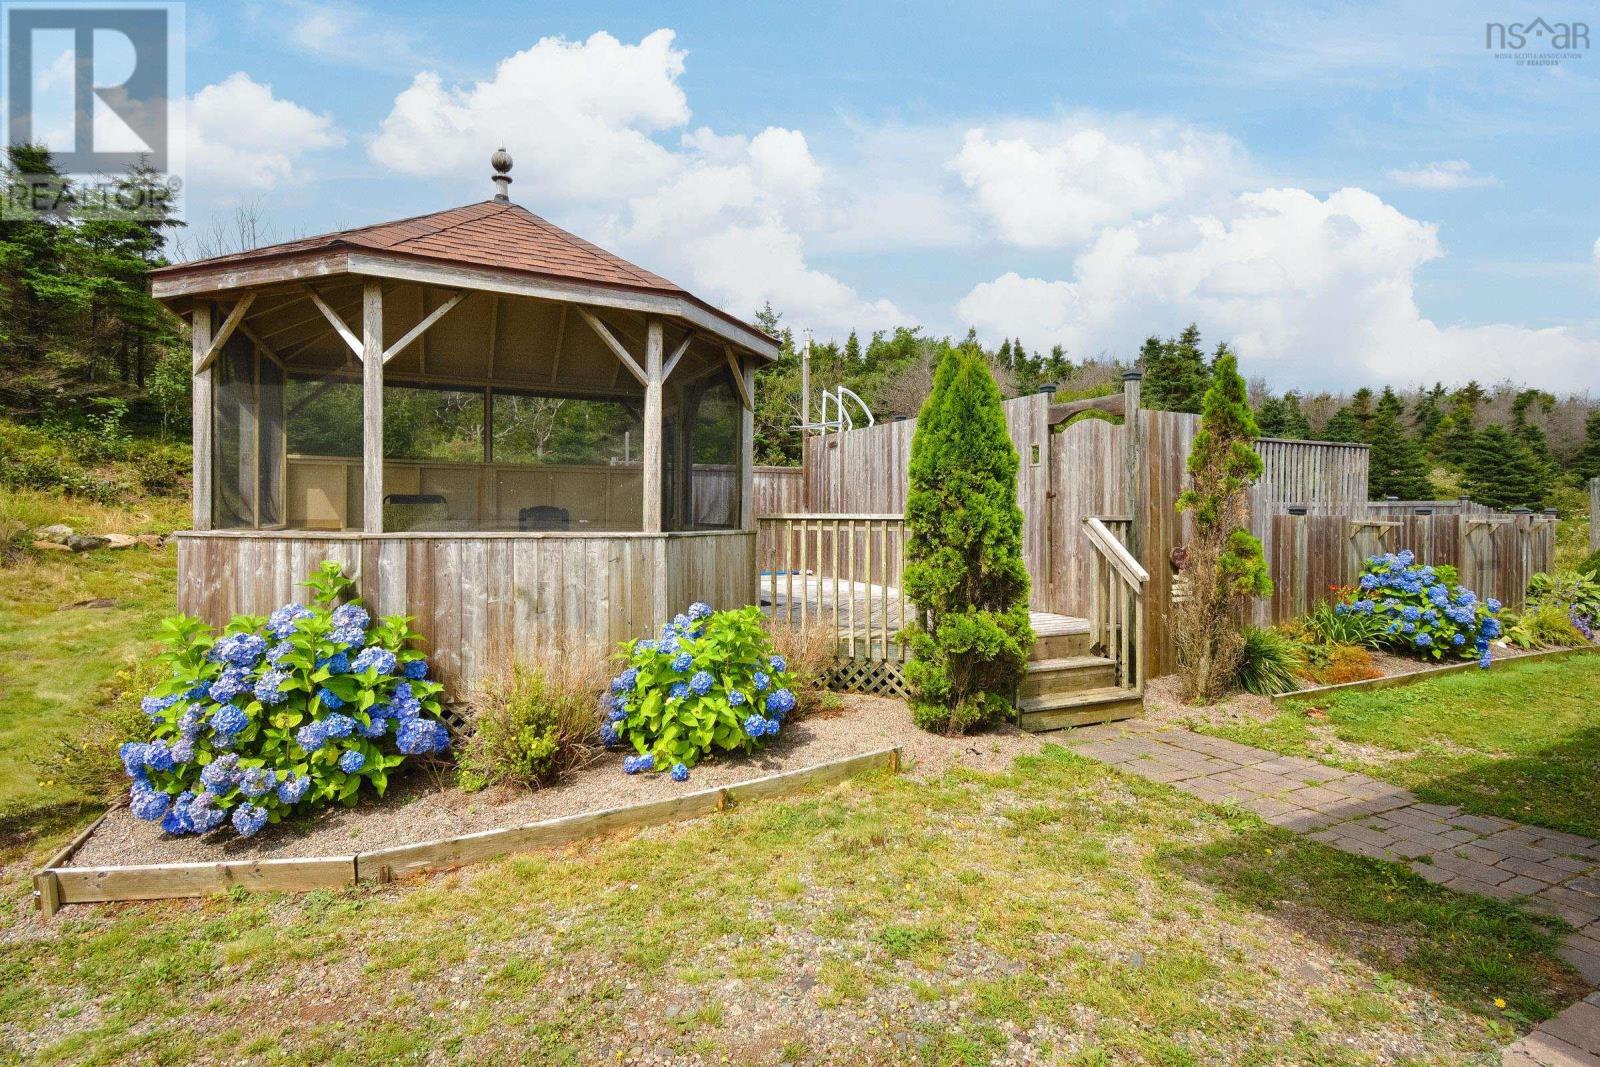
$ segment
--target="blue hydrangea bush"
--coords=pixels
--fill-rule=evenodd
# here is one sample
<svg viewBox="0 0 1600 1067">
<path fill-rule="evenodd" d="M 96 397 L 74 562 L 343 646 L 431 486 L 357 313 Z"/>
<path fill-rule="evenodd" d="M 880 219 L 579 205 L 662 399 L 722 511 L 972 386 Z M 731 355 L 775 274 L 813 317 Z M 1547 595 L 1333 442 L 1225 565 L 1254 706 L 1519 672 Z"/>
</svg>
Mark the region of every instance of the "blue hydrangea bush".
<svg viewBox="0 0 1600 1067">
<path fill-rule="evenodd" d="M 162 624 L 169 648 L 161 657 L 171 672 L 140 704 L 153 725 L 151 740 L 124 742 L 119 754 L 131 784 L 130 812 L 174 835 L 207 833 L 226 822 L 246 838 L 292 813 L 334 801 L 353 806 L 365 783 L 382 796 L 390 773 L 408 757 L 439 753 L 448 747 L 449 737 L 439 718 L 441 685 L 428 679 L 428 661 L 411 647 L 417 638 L 402 615 L 373 621 L 353 595 L 354 585 L 333 562 L 325 562 L 307 584 L 316 593 L 312 605 L 286 604 L 267 618 L 237 615 L 218 636 L 197 619 L 179 615 Z"/>
<path fill-rule="evenodd" d="M 1480 600 L 1474 592 L 1456 583 L 1454 568 L 1420 565 L 1410 550 L 1368 557 L 1356 586 L 1334 609 L 1341 614 L 1352 613 L 1371 617 L 1381 623 L 1377 638 L 1381 648 L 1437 660 L 1450 656 L 1477 660 L 1484 669 L 1491 665 L 1491 642 L 1501 636 L 1500 602 L 1492 598 Z"/>
<path fill-rule="evenodd" d="M 626 774 L 663 770 L 680 783 L 701 758 L 716 751 L 747 752 L 776 735 L 795 706 L 794 679 L 783 657 L 776 655 L 756 605 L 718 612 L 697 602 L 663 626 L 659 637 L 629 642 L 625 647 L 626 667 L 611 683 L 612 695 L 606 720 L 601 727 L 601 741 L 609 748 L 631 747 L 635 753 L 623 761 Z"/>
</svg>

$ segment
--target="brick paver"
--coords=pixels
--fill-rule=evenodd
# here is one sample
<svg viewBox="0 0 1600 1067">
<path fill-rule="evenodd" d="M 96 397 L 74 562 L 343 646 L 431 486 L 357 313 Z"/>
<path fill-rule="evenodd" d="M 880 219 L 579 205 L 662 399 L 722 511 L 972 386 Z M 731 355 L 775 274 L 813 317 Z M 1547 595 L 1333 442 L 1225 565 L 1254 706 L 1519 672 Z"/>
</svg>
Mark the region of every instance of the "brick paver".
<svg viewBox="0 0 1600 1067">
<path fill-rule="evenodd" d="M 1600 986 L 1600 842 L 1575 835 L 1462 812 L 1458 807 L 1424 803 L 1408 791 L 1362 775 L 1153 722 L 1132 720 L 1071 731 L 1061 741 L 1077 752 L 1145 778 L 1166 783 L 1212 803 L 1236 803 L 1277 826 L 1296 831 L 1350 853 L 1403 863 L 1426 880 L 1456 890 L 1523 902 L 1528 907 L 1564 918 L 1574 929 L 1562 946 L 1561 955 L 1592 983 Z M 1550 1020 L 1506 1050 L 1502 1067 L 1600 1067 L 1600 994 L 1595 994 Z"/>
</svg>

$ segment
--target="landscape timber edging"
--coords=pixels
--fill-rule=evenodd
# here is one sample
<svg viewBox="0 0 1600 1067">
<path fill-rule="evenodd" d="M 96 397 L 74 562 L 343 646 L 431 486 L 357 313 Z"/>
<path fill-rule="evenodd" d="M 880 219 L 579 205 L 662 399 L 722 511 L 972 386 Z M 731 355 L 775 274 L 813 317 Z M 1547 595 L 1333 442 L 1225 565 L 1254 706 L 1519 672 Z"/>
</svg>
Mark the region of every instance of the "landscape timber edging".
<svg viewBox="0 0 1600 1067">
<path fill-rule="evenodd" d="M 571 842 L 615 830 L 645 827 L 720 812 L 741 801 L 782 796 L 883 768 L 895 774 L 902 768 L 902 750 L 896 746 L 687 794 L 613 808 L 346 855 L 295 858 L 86 867 L 64 866 L 115 807 L 78 834 L 33 875 L 35 903 L 47 918 L 66 904 L 208 896 L 238 885 L 257 890 L 298 891 L 354 885 L 364 881 L 382 882 L 432 868 L 481 861 L 520 851 Z"/>
</svg>

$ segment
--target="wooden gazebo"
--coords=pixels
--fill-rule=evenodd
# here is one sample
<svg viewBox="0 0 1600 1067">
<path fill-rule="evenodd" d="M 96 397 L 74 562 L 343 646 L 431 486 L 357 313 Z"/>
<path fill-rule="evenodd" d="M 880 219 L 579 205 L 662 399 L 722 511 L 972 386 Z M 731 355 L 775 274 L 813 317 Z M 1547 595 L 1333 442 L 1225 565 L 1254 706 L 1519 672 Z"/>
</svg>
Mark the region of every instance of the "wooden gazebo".
<svg viewBox="0 0 1600 1067">
<path fill-rule="evenodd" d="M 754 367 L 779 353 L 773 338 L 670 282 L 567 233 L 508 200 L 510 159 L 495 155 L 495 198 L 464 207 L 167 267 L 153 273 L 153 295 L 193 324 L 194 529 L 179 534 L 179 608 L 219 625 L 238 612 L 259 614 L 305 595 L 300 584 L 323 558 L 342 561 L 377 612 L 413 615 L 446 679 L 461 687 L 535 650 L 640 636 L 695 599 L 723 606 L 750 602 L 756 583 L 751 457 Z"/>
</svg>

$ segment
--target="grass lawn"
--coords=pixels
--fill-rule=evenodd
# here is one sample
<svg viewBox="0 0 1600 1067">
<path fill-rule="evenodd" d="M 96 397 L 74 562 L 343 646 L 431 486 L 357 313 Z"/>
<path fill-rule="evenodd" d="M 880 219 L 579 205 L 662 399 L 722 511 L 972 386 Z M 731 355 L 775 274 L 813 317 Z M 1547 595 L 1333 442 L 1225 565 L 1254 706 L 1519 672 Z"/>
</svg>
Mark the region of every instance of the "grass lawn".
<svg viewBox="0 0 1600 1067">
<path fill-rule="evenodd" d="M 1264 722 L 1199 727 L 1205 731 L 1246 744 L 1312 758 L 1402 785 L 1429 802 L 1459 805 L 1470 811 L 1600 838 L 1600 697 L 1600 655 L 1577 655 L 1553 660 L 1499 663 L 1486 672 L 1460 672 L 1408 686 L 1289 701 L 1276 716 Z"/>
<path fill-rule="evenodd" d="M 802 798 L 384 887 L 288 897 L 236 894 L 199 901 L 68 909 L 48 925 L 20 905 L 27 868 L 13 849 L 3 888 L 13 905 L 0 920 L 0 1057 L 35 1063 L 191 1062 L 316 1063 L 424 1062 L 987 1063 L 997 1059 L 1068 1064 L 1461 1064 L 1494 1062 L 1515 1031 L 1581 996 L 1579 979 L 1553 958 L 1554 928 L 1504 903 L 1439 890 L 1395 866 L 1343 854 L 1051 747 L 1000 775 L 952 772 L 930 783 L 880 775 Z"/>
<path fill-rule="evenodd" d="M 41 774 L 35 760 L 56 738 L 69 736 L 75 717 L 102 696 L 119 668 L 133 658 L 147 656 L 161 618 L 175 611 L 176 548 L 171 545 L 157 552 L 141 548 L 83 554 L 46 554 L 0 570 L 0 828 L 23 813 L 71 801 L 76 798 Z M 137 509 L 114 509 L 65 501 L 45 494 L 0 490 L 0 518 L 14 518 L 31 526 L 62 521 L 93 532 L 167 532 L 182 520 L 171 503 L 143 504 Z"/>
</svg>

